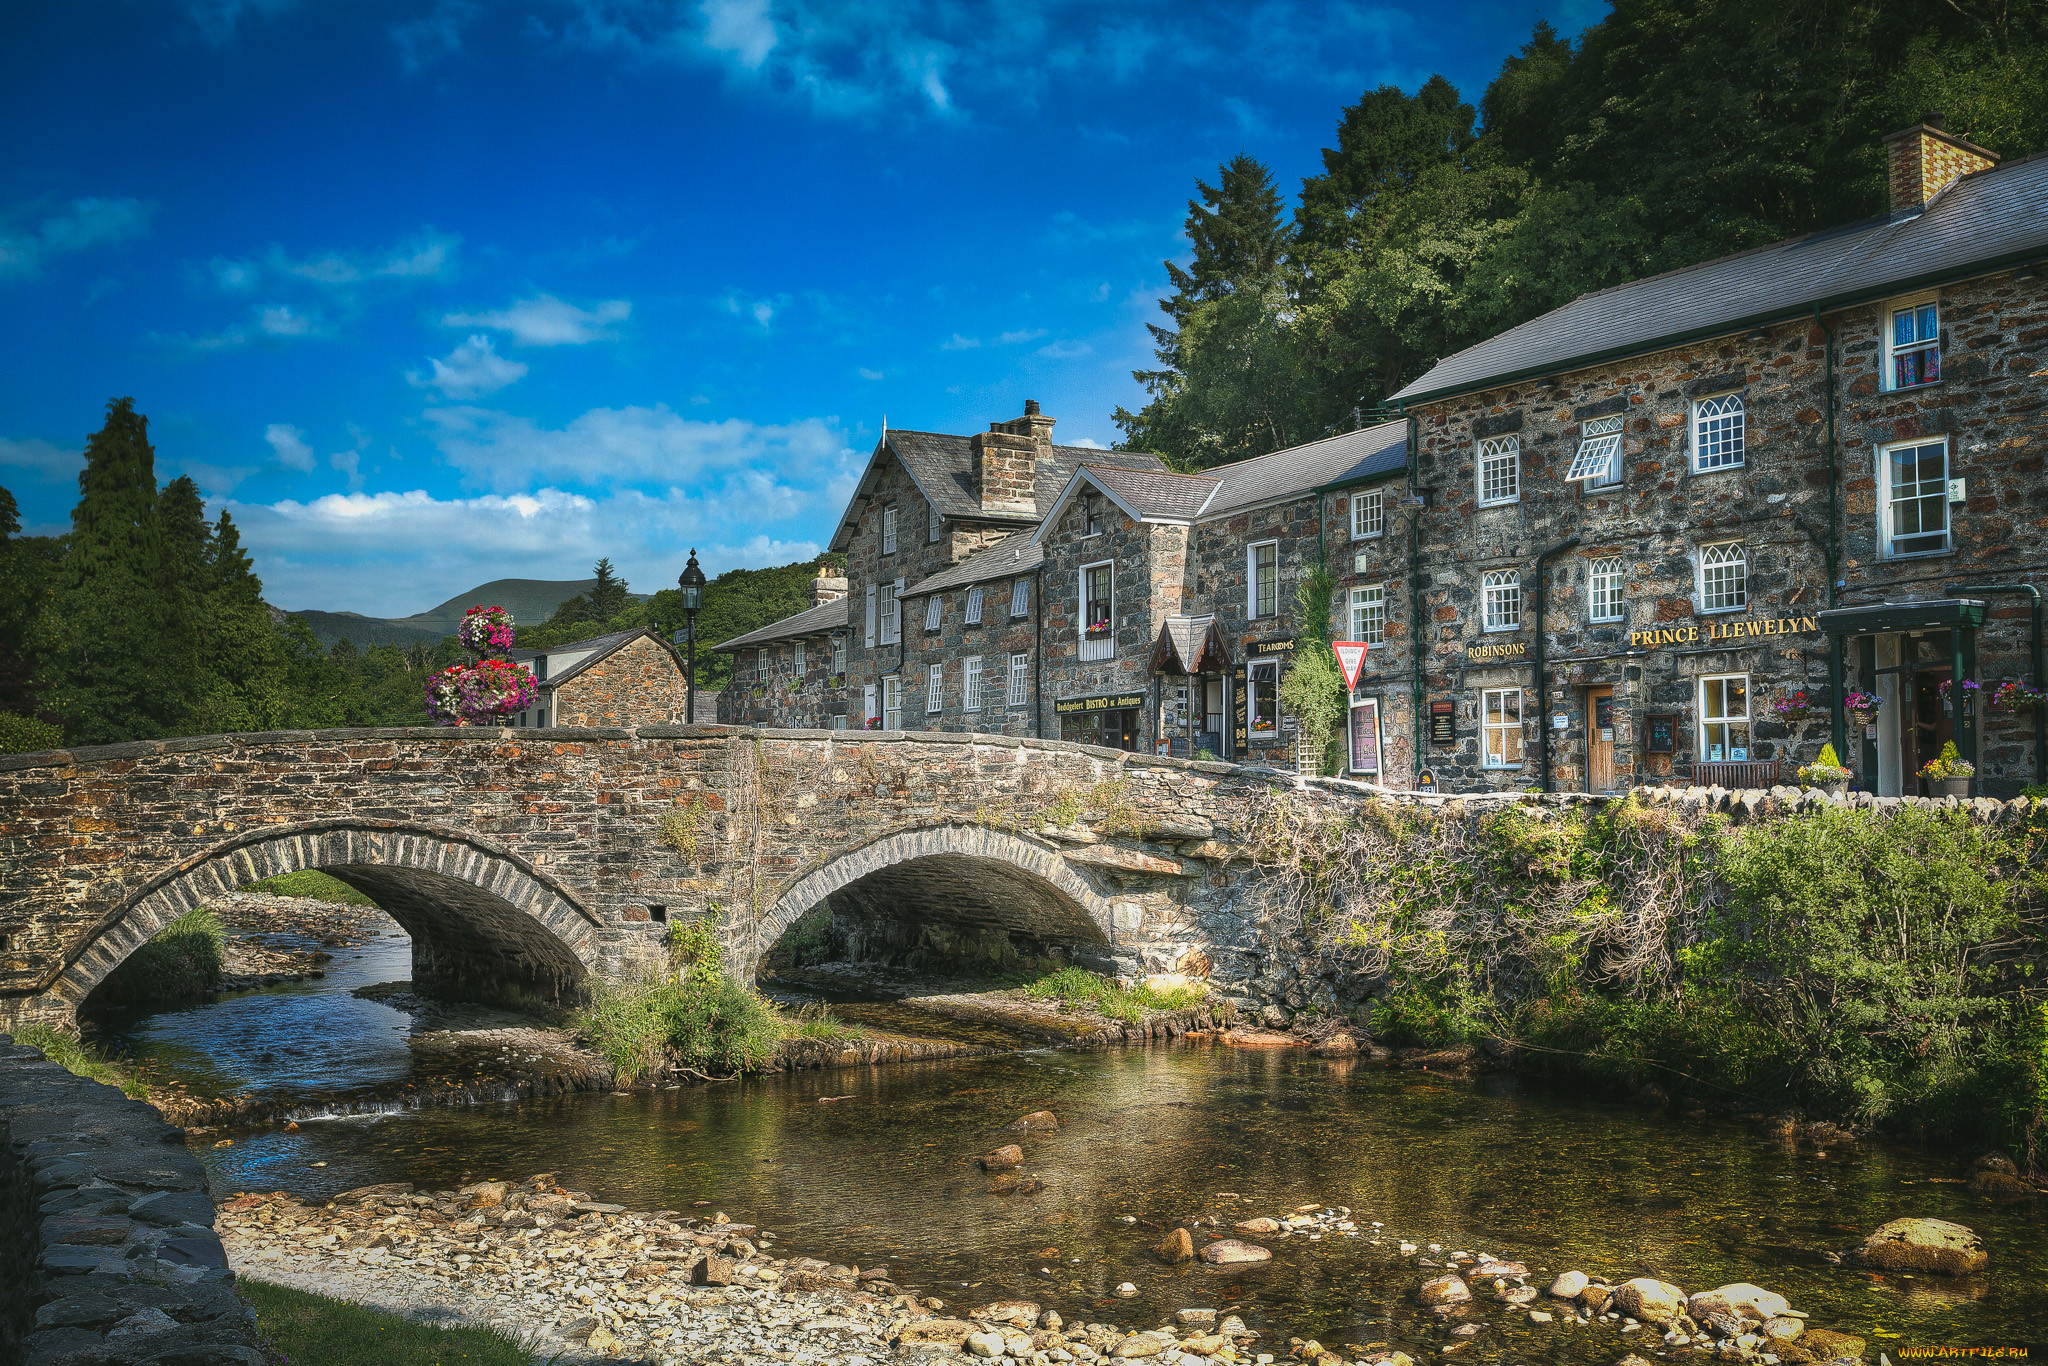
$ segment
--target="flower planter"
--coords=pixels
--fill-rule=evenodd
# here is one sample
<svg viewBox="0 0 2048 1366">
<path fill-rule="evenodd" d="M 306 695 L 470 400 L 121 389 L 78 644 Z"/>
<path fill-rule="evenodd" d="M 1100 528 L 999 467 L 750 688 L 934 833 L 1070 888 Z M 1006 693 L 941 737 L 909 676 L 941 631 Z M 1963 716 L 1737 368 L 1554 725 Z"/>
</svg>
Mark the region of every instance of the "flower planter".
<svg viewBox="0 0 2048 1366">
<path fill-rule="evenodd" d="M 1934 797 L 1941 798 L 1952 798 L 1967 799 L 1970 794 L 1971 777 L 1955 777 L 1957 778 L 1930 779 L 1929 783 Z"/>
<path fill-rule="evenodd" d="M 1819 784 L 1816 789 L 1831 796 L 1840 796 L 1846 793 L 1848 786 L 1848 780 L 1842 780 L 1834 782 Z"/>
</svg>

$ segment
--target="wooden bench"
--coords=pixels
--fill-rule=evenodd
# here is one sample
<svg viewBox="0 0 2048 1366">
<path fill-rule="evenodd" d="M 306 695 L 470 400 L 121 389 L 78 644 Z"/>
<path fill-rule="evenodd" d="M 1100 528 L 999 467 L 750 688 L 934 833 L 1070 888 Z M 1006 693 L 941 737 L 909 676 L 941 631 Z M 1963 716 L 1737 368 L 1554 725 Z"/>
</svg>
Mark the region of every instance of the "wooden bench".
<svg viewBox="0 0 2048 1366">
<path fill-rule="evenodd" d="M 1697 762 L 1692 767 L 1692 784 L 1703 787 L 1718 786 L 1730 789 L 1768 789 L 1778 783 L 1779 761 L 1743 761 L 1739 762 Z"/>
</svg>

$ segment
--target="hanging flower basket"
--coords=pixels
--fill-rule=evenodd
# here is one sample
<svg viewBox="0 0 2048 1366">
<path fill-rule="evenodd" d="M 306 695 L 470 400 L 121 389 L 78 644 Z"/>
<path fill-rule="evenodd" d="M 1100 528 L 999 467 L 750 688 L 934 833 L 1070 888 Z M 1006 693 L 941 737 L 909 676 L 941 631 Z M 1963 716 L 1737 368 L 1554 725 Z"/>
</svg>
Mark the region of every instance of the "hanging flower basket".
<svg viewBox="0 0 2048 1366">
<path fill-rule="evenodd" d="M 475 606 L 466 612 L 457 632 L 458 641 L 470 654 L 482 657 L 511 648 L 516 640 L 513 615 L 500 606 Z"/>
<path fill-rule="evenodd" d="M 1816 704 L 1811 694 L 1802 689 L 1774 701 L 1771 705 L 1771 710 L 1781 722 L 1791 724 L 1804 720 Z"/>
<path fill-rule="evenodd" d="M 1850 691 L 1843 696 L 1843 710 L 1853 724 L 1866 727 L 1874 723 L 1882 709 L 1883 699 L 1877 694 L 1859 691 Z"/>
<path fill-rule="evenodd" d="M 530 706 L 536 696 L 537 684 L 529 668 L 497 659 L 452 666 L 437 673 L 429 683 L 427 702 L 428 715 L 436 724 L 453 726 L 498 724 L 506 717 Z"/>
<path fill-rule="evenodd" d="M 2024 682 L 2010 681 L 1998 685 L 1987 700 L 1987 708 L 1993 712 L 2014 714 L 2030 711 L 2048 700 L 2048 694 Z"/>
<path fill-rule="evenodd" d="M 1952 690 L 1953 680 L 1944 680 L 1938 685 L 1937 690 L 1945 713 L 1953 714 L 1956 709 L 1954 694 L 1959 692 L 1961 699 L 1961 715 L 1966 718 L 1974 714 L 1975 700 L 1981 692 L 1981 685 L 1975 680 L 1963 679 L 1959 689 Z"/>
</svg>

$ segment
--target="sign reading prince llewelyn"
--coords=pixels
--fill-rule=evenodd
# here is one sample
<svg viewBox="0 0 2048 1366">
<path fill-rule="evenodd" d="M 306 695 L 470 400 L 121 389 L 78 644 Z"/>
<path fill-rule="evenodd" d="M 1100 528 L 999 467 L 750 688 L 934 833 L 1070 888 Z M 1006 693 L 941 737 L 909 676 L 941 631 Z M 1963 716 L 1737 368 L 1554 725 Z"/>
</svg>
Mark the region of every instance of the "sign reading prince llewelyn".
<svg viewBox="0 0 2048 1366">
<path fill-rule="evenodd" d="M 1698 644 L 1773 636 L 1810 633 L 1818 630 L 1817 618 L 1812 615 L 1736 621 L 1711 621 L 1705 624 L 1630 632 L 1630 646 L 1639 648 L 1679 644 Z"/>
</svg>

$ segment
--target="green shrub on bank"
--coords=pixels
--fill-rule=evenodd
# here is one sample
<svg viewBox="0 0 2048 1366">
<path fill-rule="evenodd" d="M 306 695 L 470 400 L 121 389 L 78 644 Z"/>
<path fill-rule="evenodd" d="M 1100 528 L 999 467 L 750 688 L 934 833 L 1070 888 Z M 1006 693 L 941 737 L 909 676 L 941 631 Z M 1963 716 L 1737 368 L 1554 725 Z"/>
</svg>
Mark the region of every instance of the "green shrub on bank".
<svg viewBox="0 0 2048 1366">
<path fill-rule="evenodd" d="M 2048 1108 L 2048 945 L 2044 945 L 2043 833 L 2032 823 L 1985 825 L 1958 811 L 1825 807 L 1770 815 L 1747 824 L 1631 800 L 1592 810 L 1423 811 L 1382 804 L 1339 826 L 1308 808 L 1262 815 L 1261 854 L 1307 928 L 1331 953 L 1389 978 L 1367 1022 L 1399 1043 L 1512 1042 L 1537 1067 L 1777 1106 L 1793 1104 L 1851 1121 L 1982 1138 L 2031 1152 Z"/>
<path fill-rule="evenodd" d="M 200 907 L 178 918 L 123 961 L 94 993 L 101 1001 L 138 1006 L 171 1005 L 200 999 L 217 987 L 223 968 L 224 926 L 212 910 Z"/>
<path fill-rule="evenodd" d="M 48 1060 L 81 1077 L 118 1088 L 132 1098 L 147 1099 L 147 1089 L 143 1084 L 80 1040 L 42 1024 L 25 1024 L 15 1030 L 12 1035 L 16 1043 L 40 1049 Z"/>
<path fill-rule="evenodd" d="M 783 1016 L 764 998 L 725 971 L 720 948 L 708 919 L 671 925 L 667 938 L 668 963 L 636 982 L 594 984 L 589 1003 L 575 1014 L 574 1027 L 611 1062 L 622 1081 L 637 1078 L 667 1064 L 730 1075 L 763 1069 L 773 1062 L 778 1046 L 785 1037 L 843 1040 L 853 1034 L 821 1007 L 795 1019 Z"/>
<path fill-rule="evenodd" d="M 1023 986 L 1024 994 L 1034 999 L 1057 1001 L 1063 1010 L 1090 1010 L 1105 1017 L 1131 1024 L 1140 1023 L 1150 1011 L 1178 1010 L 1201 1004 L 1209 994 L 1205 984 L 1190 982 L 1161 989 L 1142 982 L 1126 989 L 1112 979 L 1068 965 Z"/>
<path fill-rule="evenodd" d="M 62 735 L 58 727 L 34 718 L 7 712 L 0 712 L 0 755 L 35 753 L 62 748 Z"/>
<path fill-rule="evenodd" d="M 375 902 L 365 894 L 324 872 L 309 869 L 257 881 L 242 887 L 243 891 L 282 897 L 303 897 L 338 904 L 375 906 Z"/>
<path fill-rule="evenodd" d="M 535 1361 L 534 1344 L 495 1328 L 438 1326 L 416 1322 L 354 1303 L 244 1277 L 238 1283 L 239 1292 L 254 1310 L 261 1336 L 285 1361 L 330 1366 L 510 1366 L 526 1366 Z"/>
</svg>

